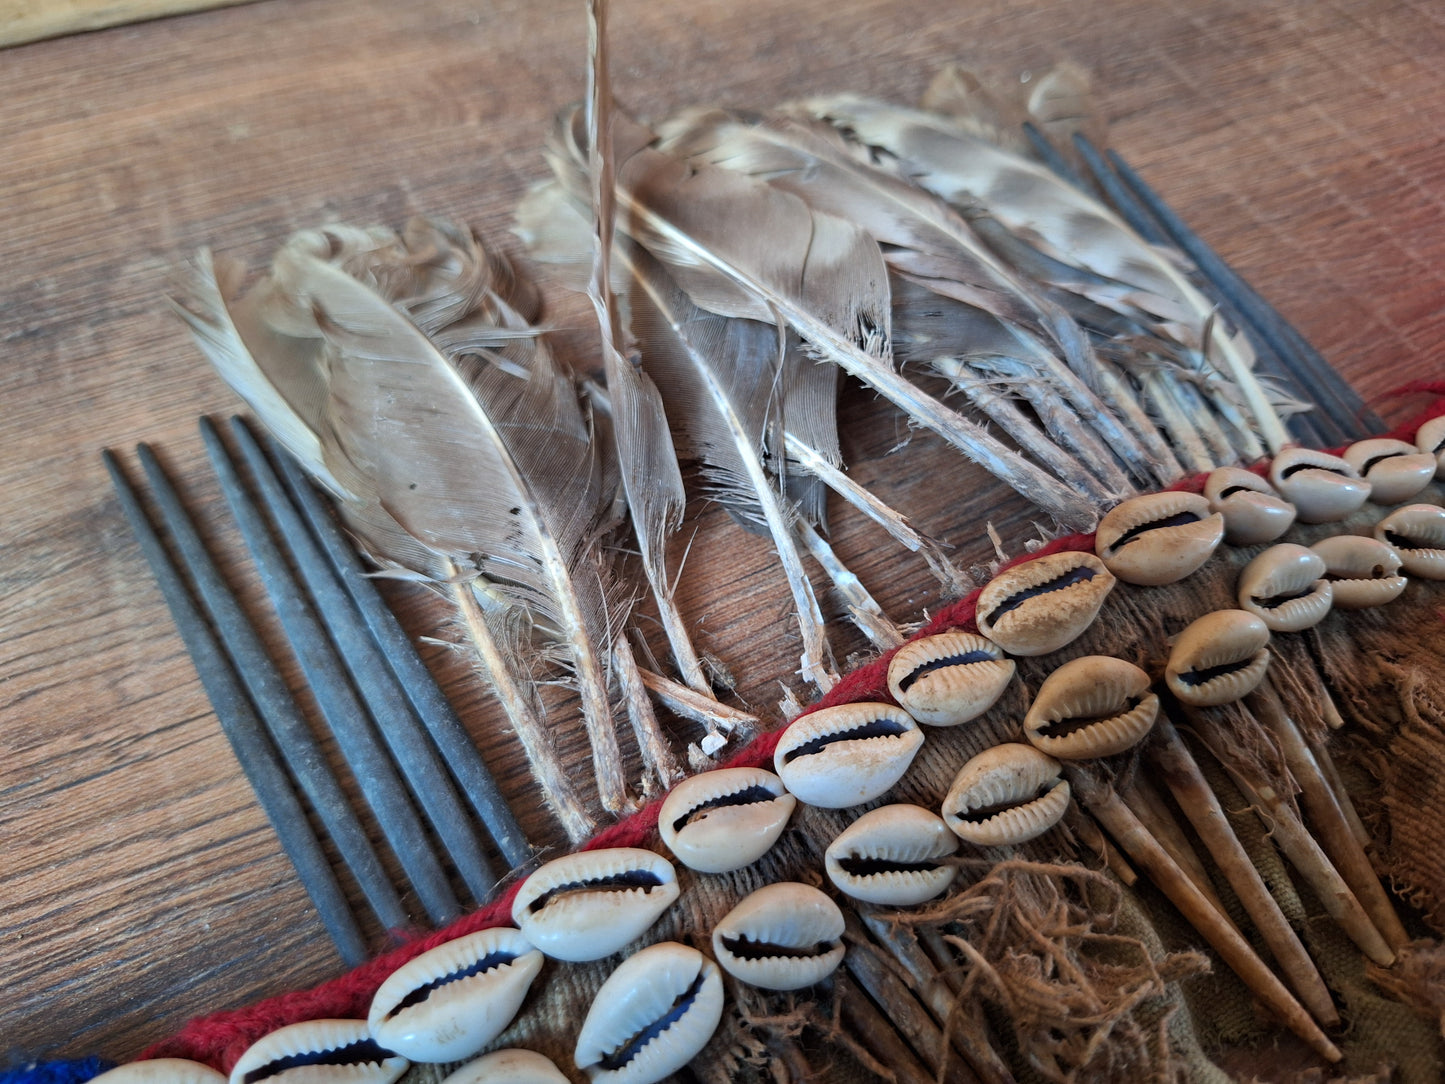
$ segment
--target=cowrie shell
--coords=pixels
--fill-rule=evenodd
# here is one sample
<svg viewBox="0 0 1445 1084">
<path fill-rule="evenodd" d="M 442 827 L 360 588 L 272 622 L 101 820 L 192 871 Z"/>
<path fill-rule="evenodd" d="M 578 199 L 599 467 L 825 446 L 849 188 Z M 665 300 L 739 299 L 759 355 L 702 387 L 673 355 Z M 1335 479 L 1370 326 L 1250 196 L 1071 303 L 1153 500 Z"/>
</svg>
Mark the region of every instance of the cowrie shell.
<svg viewBox="0 0 1445 1084">
<path fill-rule="evenodd" d="M 1439 479 L 1445 479 L 1445 416 L 1441 416 L 1423 423 L 1417 431 L 1415 441 L 1417 449 L 1434 457 L 1437 465 L 1435 477 Z"/>
<path fill-rule="evenodd" d="M 653 1084 L 682 1068 L 705 1047 L 721 1020 L 724 998 L 719 967 L 697 950 L 674 942 L 664 942 L 646 947 L 622 962 L 599 988 L 578 1036 L 574 1056 L 577 1067 L 586 1071 L 592 1080 L 609 1084 Z"/>
<path fill-rule="evenodd" d="M 796 798 L 787 792 L 780 777 L 763 769 L 743 767 L 702 772 L 679 783 L 665 799 L 659 813 L 659 832 L 663 841 L 678 860 L 691 869 L 711 874 L 737 870 L 761 858 L 780 837 L 796 805 Z"/>
<path fill-rule="evenodd" d="M 1291 543 L 1281 543 L 1264 550 L 1242 570 L 1237 584 L 1239 608 L 1260 617 L 1273 632 L 1297 632 L 1317 624 L 1330 610 L 1333 594 L 1332 585 L 1325 579 L 1326 563 L 1314 550 Z"/>
<path fill-rule="evenodd" d="M 1020 844 L 1043 834 L 1061 819 L 1069 804 L 1070 786 L 1061 776 L 1060 762 L 1029 745 L 1006 743 L 986 750 L 969 760 L 959 771 L 942 805 L 944 823 L 959 837 L 978 846 L 1002 846 Z"/>
<path fill-rule="evenodd" d="M 259 1084 L 262 1080 L 279 1084 L 392 1084 L 408 1069 L 408 1060 L 380 1046 L 372 1037 L 365 1021 L 340 1019 L 320 1019 L 285 1026 L 264 1036 L 245 1051 L 233 1066 L 229 1079 L 230 1084 Z"/>
<path fill-rule="evenodd" d="M 1432 580 L 1445 580 L 1445 509 L 1430 504 L 1415 504 L 1398 509 L 1378 522 L 1373 530 L 1375 538 L 1392 546 L 1399 555 L 1404 569 L 1410 575 Z"/>
<path fill-rule="evenodd" d="M 1225 526 L 1225 540 L 1234 545 L 1244 546 L 1271 542 L 1280 537 L 1294 524 L 1296 513 L 1294 506 L 1279 496 L 1265 479 L 1251 471 L 1226 466 L 1211 472 L 1205 482 L 1204 495 L 1212 512 L 1223 514 Z"/>
<path fill-rule="evenodd" d="M 845 924 L 841 910 L 826 894 L 810 886 L 793 881 L 769 884 L 747 896 L 720 921 L 712 934 L 713 953 L 723 969 L 748 984 L 770 990 L 792 990 L 810 986 L 831 974 L 840 963 L 846 950 L 841 940 Z"/>
<path fill-rule="evenodd" d="M 1295 506 L 1299 523 L 1333 522 L 1343 519 L 1362 506 L 1370 493 L 1370 485 L 1342 458 L 1318 451 L 1300 448 L 1289 448 L 1280 452 L 1271 463 L 1269 479 L 1277 491 Z"/>
<path fill-rule="evenodd" d="M 225 1084 L 226 1076 L 207 1065 L 187 1059 L 173 1058 L 155 1058 L 122 1064 L 93 1078 L 91 1084 Z"/>
<path fill-rule="evenodd" d="M 1401 574 L 1402 558 L 1389 544 L 1372 537 L 1353 535 L 1338 535 L 1322 539 L 1310 547 L 1326 563 L 1326 577 L 1332 584 L 1332 604 L 1334 608 L 1349 610 L 1366 608 L 1384 604 L 1398 597 L 1407 585 L 1407 578 Z"/>
<path fill-rule="evenodd" d="M 1354 443 L 1344 453 L 1343 457 L 1371 486 L 1370 500 L 1377 504 L 1387 505 L 1402 502 L 1418 495 L 1434 477 L 1437 463 L 1434 455 L 1421 452 L 1414 444 L 1388 438 L 1372 438 Z"/>
<path fill-rule="evenodd" d="M 825 852 L 825 869 L 830 880 L 841 891 L 854 898 L 879 905 L 899 907 L 917 905 L 944 892 L 955 878 L 956 867 L 943 861 L 957 852 L 957 840 L 943 820 L 931 811 L 915 805 L 899 804 L 884 806 L 864 814 L 833 840 Z"/>
<path fill-rule="evenodd" d="M 883 703 L 865 702 L 820 709 L 798 718 L 785 730 L 775 750 L 774 768 L 788 790 L 802 802 L 825 808 L 843 808 L 861 804 L 882 795 L 902 777 L 925 740 L 915 720 L 901 708 Z"/>
<path fill-rule="evenodd" d="M 1209 502 L 1200 495 L 1178 491 L 1167 491 L 1130 498 L 1117 505 L 1102 518 L 1095 533 L 1095 552 L 1114 576 L 1131 584 L 1151 586 L 1173 583 L 1193 573 L 1207 561 L 1222 540 L 1224 529 L 1223 515 L 1210 511 Z"/>
<path fill-rule="evenodd" d="M 515 1016 L 543 963 L 543 957 L 516 928 L 500 927 L 474 933 L 443 944 L 409 961 L 384 981 L 373 998 L 368 1015 L 370 1034 L 379 1044 L 416 1062 L 449 1062 L 471 1057 L 498 1036 Z"/>
<path fill-rule="evenodd" d="M 575 852 L 542 865 L 524 881 L 513 903 L 512 918 L 526 939 L 549 957 L 571 962 L 601 959 L 641 936 L 679 896 L 674 866 L 653 851 L 633 848 L 614 848 Z"/>
<path fill-rule="evenodd" d="M 1166 685 L 1181 702 L 1194 706 L 1216 706 L 1236 701 L 1255 689 L 1264 678 L 1269 662 L 1269 629 L 1259 617 L 1244 611 L 1231 609 L 1211 612 L 1194 621 L 1180 633 L 1174 644 L 1165 671 Z"/>
<path fill-rule="evenodd" d="M 1078 637 L 1092 622 L 1116 580 L 1096 555 L 1075 551 L 1066 551 L 1028 560 L 1000 573 L 981 590 L 975 607 L 978 630 L 1012 655 L 1035 656 L 1059 649 Z"/>
<path fill-rule="evenodd" d="M 1032 746 L 1055 758 L 1074 760 L 1114 755 L 1136 745 L 1153 726 L 1159 707 L 1158 697 L 1150 689 L 1150 678 L 1142 669 L 1122 659 L 1105 656 L 1083 656 L 1058 667 L 1043 681 L 1024 720 L 1025 735 Z"/>
<path fill-rule="evenodd" d="M 444 1079 L 442 1084 L 570 1084 L 569 1080 L 549 1058 L 537 1052 L 520 1048 L 504 1048 L 470 1061 Z"/>
<path fill-rule="evenodd" d="M 917 639 L 906 644 L 895 653 L 888 668 L 888 686 L 892 695 L 918 722 L 934 726 L 953 726 L 972 720 L 987 711 L 1002 694 L 1015 672 L 1015 663 L 1005 657 L 1001 648 L 983 636 L 965 632 L 949 632 Z"/>
</svg>

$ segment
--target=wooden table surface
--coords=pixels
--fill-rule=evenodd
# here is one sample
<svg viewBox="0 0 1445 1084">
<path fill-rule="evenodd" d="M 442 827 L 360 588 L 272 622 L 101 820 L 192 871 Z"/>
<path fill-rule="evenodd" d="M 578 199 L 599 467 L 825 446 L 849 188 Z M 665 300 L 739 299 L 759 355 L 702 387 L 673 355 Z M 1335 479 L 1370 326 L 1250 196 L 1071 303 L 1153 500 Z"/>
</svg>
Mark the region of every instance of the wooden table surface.
<svg viewBox="0 0 1445 1084">
<path fill-rule="evenodd" d="M 189 1018 L 332 977 L 341 965 L 245 784 L 110 490 L 98 453 L 152 441 L 179 479 L 253 613 L 266 611 L 204 463 L 194 420 L 237 408 L 162 302 L 179 267 L 202 244 L 260 264 L 292 229 L 335 219 L 396 225 L 416 211 L 460 217 L 505 246 L 514 200 L 545 173 L 539 146 L 553 111 L 582 94 L 585 33 L 580 0 L 271 1 L 26 45 L 0 53 L 0 663 L 0 971 L 6 986 L 0 1064 L 94 1052 L 123 1060 Z M 1377 398 L 1406 379 L 1440 374 L 1445 228 L 1445 13 L 1419 0 L 973 0 L 793 0 L 618 0 L 612 16 L 618 97 L 648 117 L 699 101 L 758 107 L 804 92 L 851 88 L 913 101 L 938 65 L 953 58 L 1014 74 L 1070 58 L 1093 69 L 1116 147 L 1393 420 L 1421 404 Z M 954 544 L 963 565 L 988 559 L 987 518 L 1015 551 L 1027 537 L 1029 512 L 853 387 L 844 392 L 845 448 L 859 477 L 894 497 L 921 526 Z M 738 676 L 741 701 L 770 715 L 794 666 L 785 590 L 758 551 L 715 510 L 706 510 L 680 595 L 704 642 Z M 523 763 L 459 654 L 431 644 L 425 650 L 538 840 L 559 842 L 529 788 Z M 897 619 L 916 619 L 938 596 L 921 564 L 899 558 L 875 533 L 840 514 L 836 545 Z M 413 632 L 444 636 L 441 612 L 420 591 L 389 590 Z M 840 659 L 861 644 L 840 633 Z"/>
</svg>

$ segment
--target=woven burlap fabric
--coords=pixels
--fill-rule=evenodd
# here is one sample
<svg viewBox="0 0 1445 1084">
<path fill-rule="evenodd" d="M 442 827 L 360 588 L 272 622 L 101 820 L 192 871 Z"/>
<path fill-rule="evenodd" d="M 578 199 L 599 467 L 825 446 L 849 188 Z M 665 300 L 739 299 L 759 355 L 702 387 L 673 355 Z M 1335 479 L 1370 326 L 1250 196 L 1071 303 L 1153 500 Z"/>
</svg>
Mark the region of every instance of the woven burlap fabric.
<svg viewBox="0 0 1445 1084">
<path fill-rule="evenodd" d="M 856 1080 L 1182 1081 L 1209 1084 L 1228 1079 L 1209 1059 L 1223 1049 L 1273 1043 L 1280 1033 L 1159 892 L 1143 882 L 1130 891 L 1063 825 L 1017 849 L 963 849 L 960 879 L 947 897 L 895 916 L 846 900 L 823 877 L 823 853 L 831 840 L 865 810 L 801 808 L 779 842 L 759 863 L 735 873 L 702 876 L 679 867 L 682 894 L 644 941 L 678 940 L 711 955 L 710 930 L 744 895 L 768 883 L 793 879 L 829 890 L 850 916 L 849 955 L 835 979 L 796 993 L 772 994 L 727 979 L 728 1005 L 718 1033 L 685 1073 L 703 1081 Z M 1190 742 L 1249 854 L 1335 993 L 1345 1025 L 1333 1038 L 1347 1054 L 1340 1073 L 1420 1084 L 1439 1080 L 1440 957 L 1430 936 L 1445 923 L 1445 722 L 1444 585 L 1414 582 L 1400 600 L 1377 611 L 1332 614 L 1312 633 L 1276 637 L 1274 678 L 1289 709 L 1308 734 L 1328 740 L 1349 780 L 1383 872 L 1419 912 L 1408 919 L 1424 941 L 1381 981 L 1279 857 L 1262 822 L 1205 747 L 1278 776 L 1276 790 L 1288 798 L 1295 789 L 1276 747 L 1239 712 L 1222 711 L 1230 730 Z M 1206 568 L 1178 584 L 1160 588 L 1116 587 L 1095 625 L 1076 642 L 1044 659 L 1019 659 L 1019 676 L 996 707 L 975 724 L 929 732 L 907 776 L 885 798 L 937 809 L 959 768 L 979 750 L 1019 738 L 1030 695 L 1051 670 L 1072 657 L 1107 653 L 1161 674 L 1171 638 L 1204 612 L 1234 606 L 1237 573 L 1257 549 L 1222 549 Z M 587 965 L 548 963 L 518 1019 L 496 1044 L 540 1049 L 578 1080 L 571 1049 L 595 991 L 627 952 Z M 1371 507 L 1346 524 L 1297 530 L 1290 539 L 1305 542 L 1339 531 L 1365 534 L 1380 511 Z M 1137 751 L 1101 766 L 1123 785 L 1148 766 Z M 1249 934 L 1249 922 L 1222 876 L 1210 877 L 1235 922 Z M 1326 689 L 1343 707 L 1349 725 L 1337 734 L 1324 722 Z"/>
</svg>

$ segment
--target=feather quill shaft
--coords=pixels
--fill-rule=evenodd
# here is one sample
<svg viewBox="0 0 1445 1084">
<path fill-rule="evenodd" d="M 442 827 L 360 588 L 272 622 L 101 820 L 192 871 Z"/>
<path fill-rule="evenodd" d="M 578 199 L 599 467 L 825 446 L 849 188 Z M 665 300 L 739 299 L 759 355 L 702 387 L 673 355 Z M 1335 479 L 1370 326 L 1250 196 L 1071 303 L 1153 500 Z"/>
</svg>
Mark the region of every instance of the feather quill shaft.
<svg viewBox="0 0 1445 1084">
<path fill-rule="evenodd" d="M 1273 452 L 1289 442 L 1283 426 L 1251 370 L 1253 357 L 1242 337 L 1228 336 L 1210 317 L 1214 308 L 1168 260 L 1138 238 L 1110 210 L 1088 195 L 1069 186 L 1045 168 L 975 136 L 944 117 L 845 95 L 804 102 L 804 110 L 845 129 L 874 155 L 887 154 L 905 174 L 954 205 L 983 207 L 1015 235 L 1025 238 L 1055 258 L 1080 265 L 1117 285 L 1090 294 L 1103 304 L 1148 312 L 1185 344 L 1203 350 L 1213 364 L 1221 364 L 1243 396 L 1260 434 Z"/>
<path fill-rule="evenodd" d="M 687 685 L 708 696 L 711 691 L 683 620 L 675 605 L 666 562 L 668 538 L 681 526 L 687 498 L 659 392 L 634 359 L 623 355 L 625 340 L 612 289 L 610 269 L 613 244 L 615 207 L 611 123 L 611 99 L 606 42 L 606 0 L 588 0 L 589 51 L 588 94 L 586 115 L 588 174 L 593 217 L 593 263 L 587 293 L 596 311 L 617 450 L 628 505 L 643 565 L 675 663 Z"/>
</svg>

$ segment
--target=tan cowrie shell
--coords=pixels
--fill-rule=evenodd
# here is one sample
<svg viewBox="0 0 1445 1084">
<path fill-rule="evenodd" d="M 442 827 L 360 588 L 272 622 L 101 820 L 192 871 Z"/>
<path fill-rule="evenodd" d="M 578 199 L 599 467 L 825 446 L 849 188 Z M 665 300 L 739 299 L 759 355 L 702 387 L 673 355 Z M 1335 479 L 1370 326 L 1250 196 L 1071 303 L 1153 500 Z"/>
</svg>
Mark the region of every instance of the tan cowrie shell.
<svg viewBox="0 0 1445 1084">
<path fill-rule="evenodd" d="M 798 718 L 784 732 L 775 750 L 774 767 L 789 791 L 802 802 L 825 808 L 844 808 L 864 803 L 882 795 L 903 776 L 923 742 L 923 735 L 914 719 L 900 707 L 882 703 L 866 702 L 823 708 Z"/>
<path fill-rule="evenodd" d="M 1165 671 L 1166 685 L 1181 702 L 1194 706 L 1215 706 L 1236 701 L 1255 689 L 1264 678 L 1269 662 L 1269 629 L 1259 617 L 1245 611 L 1231 609 L 1211 612 L 1194 621 L 1181 632 L 1174 643 Z"/>
<path fill-rule="evenodd" d="M 1279 496 L 1264 478 L 1250 471 L 1233 467 L 1224 467 L 1212 471 L 1205 482 L 1204 495 L 1211 510 L 1223 514 L 1225 525 L 1225 540 L 1239 546 L 1260 544 L 1273 541 L 1283 535 L 1296 520 L 1295 507 Z"/>
<path fill-rule="evenodd" d="M 825 852 L 825 869 L 832 883 L 847 895 L 866 902 L 894 907 L 911 906 L 929 900 L 946 890 L 955 877 L 956 867 L 941 860 L 951 857 L 957 849 L 957 839 L 939 816 L 924 808 L 906 803 L 884 806 L 864 814 L 833 840 Z"/>
<path fill-rule="evenodd" d="M 1375 538 L 1356 535 L 1337 535 L 1322 539 L 1310 547 L 1326 563 L 1326 577 L 1332 583 L 1332 604 L 1334 608 L 1352 610 L 1381 605 L 1398 597 L 1407 585 L 1407 578 L 1400 573 L 1402 562 L 1400 555 L 1389 545 Z"/>
<path fill-rule="evenodd" d="M 952 726 L 975 719 L 994 704 L 1012 679 L 1016 667 L 999 646 L 981 635 L 964 632 L 948 632 L 918 639 L 906 644 L 895 653 L 888 668 L 888 686 L 892 695 L 918 722 L 934 726 Z"/>
<path fill-rule="evenodd" d="M 1065 551 L 1029 560 L 1000 573 L 981 590 L 976 604 L 976 621 L 980 631 L 1012 655 L 1033 656 L 1052 652 L 1074 640 L 1091 624 L 1116 580 L 1096 555 L 1075 551 Z"/>
<path fill-rule="evenodd" d="M 1437 464 L 1435 478 L 1445 480 L 1445 416 L 1440 416 L 1423 423 L 1417 431 L 1415 441 L 1417 449 L 1434 457 Z"/>
<path fill-rule="evenodd" d="M 93 1078 L 91 1084 L 201 1084 L 225 1084 L 226 1076 L 207 1065 L 187 1059 L 173 1058 L 156 1058 L 122 1064 Z"/>
<path fill-rule="evenodd" d="M 1414 444 L 1387 438 L 1374 438 L 1356 442 L 1345 450 L 1343 457 L 1371 486 L 1370 501 L 1384 505 L 1394 504 L 1416 497 L 1433 478 L 1436 468 L 1436 456 L 1420 452 Z"/>
<path fill-rule="evenodd" d="M 768 884 L 747 896 L 719 922 L 712 935 L 714 954 L 722 968 L 745 983 L 769 990 L 794 990 L 810 986 L 829 976 L 840 963 L 846 950 L 841 940 L 845 924 L 841 910 L 826 894 L 811 886 L 794 882 Z"/>
<path fill-rule="evenodd" d="M 575 852 L 542 865 L 523 882 L 512 906 L 513 921 L 531 943 L 550 957 L 571 962 L 594 960 L 607 956 L 642 935 L 677 898 L 679 891 L 674 868 L 665 858 L 651 851 L 630 847 Z"/>
<path fill-rule="evenodd" d="M 1009 743 L 989 748 L 966 762 L 958 773 L 942 805 L 943 820 L 959 838 L 979 846 L 999 846 L 1019 844 L 1043 834 L 1060 820 L 1069 805 L 1070 784 L 1062 778 L 1060 762 L 1028 745 Z"/>
<path fill-rule="evenodd" d="M 1222 540 L 1224 529 L 1223 515 L 1210 510 L 1208 500 L 1197 494 L 1179 491 L 1167 491 L 1128 498 L 1105 514 L 1095 533 L 1095 551 L 1113 575 L 1128 583 L 1149 586 L 1173 583 L 1193 573 L 1207 561 Z"/>
<path fill-rule="evenodd" d="M 503 1048 L 468 1062 L 443 1080 L 442 1084 L 570 1084 L 569 1080 L 549 1058 L 537 1052 L 520 1048 Z"/>
<path fill-rule="evenodd" d="M 1404 569 L 1410 575 L 1433 580 L 1445 580 L 1445 509 L 1429 504 L 1415 504 L 1398 509 L 1378 522 L 1374 529 L 1374 536 L 1393 547 L 1399 555 Z"/>
<path fill-rule="evenodd" d="M 1362 506 L 1370 492 L 1370 485 L 1342 458 L 1318 451 L 1300 448 L 1289 448 L 1280 452 L 1271 463 L 1270 480 L 1278 492 L 1295 506 L 1299 523 L 1333 522 L 1343 519 Z"/>
<path fill-rule="evenodd" d="M 392 1084 L 409 1068 L 407 1059 L 381 1047 L 372 1037 L 365 1021 L 338 1019 L 320 1019 L 289 1025 L 267 1034 L 247 1049 L 232 1067 L 229 1084 L 257 1084 L 262 1081 L 278 1084 Z"/>
<path fill-rule="evenodd" d="M 1142 669 L 1124 660 L 1106 656 L 1087 656 L 1072 660 L 1053 671 L 1042 683 L 1024 720 L 1025 735 L 1031 745 L 1055 758 L 1073 760 L 1113 755 L 1134 746 L 1152 728 L 1159 709 L 1158 697 L 1150 690 L 1151 680 Z"/>
<path fill-rule="evenodd" d="M 1243 569 L 1238 579 L 1237 596 L 1240 608 L 1260 618 L 1273 632 L 1295 632 L 1311 627 L 1323 619 L 1331 607 L 1333 594 L 1332 585 L 1325 578 L 1326 564 L 1318 554 L 1306 547 L 1290 543 L 1281 543 L 1264 550 Z"/>
<path fill-rule="evenodd" d="M 402 966 L 382 983 L 369 1007 L 368 1024 L 372 1037 L 382 1046 L 417 1062 L 434 1063 L 456 1061 L 475 1055 L 505 1029 L 516 1014 L 543 964 L 543 957 L 516 928 L 498 927 L 467 935 L 423 953 Z"/>
<path fill-rule="evenodd" d="M 703 772 L 679 783 L 664 800 L 659 815 L 659 832 L 664 843 L 679 861 L 695 871 L 717 873 L 739 869 L 761 858 L 780 837 L 796 805 L 796 798 L 785 790 L 781 778 L 763 769 L 742 767 Z"/>
<path fill-rule="evenodd" d="M 674 942 L 662 942 L 643 949 L 622 962 L 599 988 L 579 1033 L 574 1054 L 575 1063 L 594 1081 L 610 1084 L 654 1084 L 680 1069 L 703 1049 L 719 1025 L 725 1001 L 719 968 L 696 949 Z"/>
</svg>

